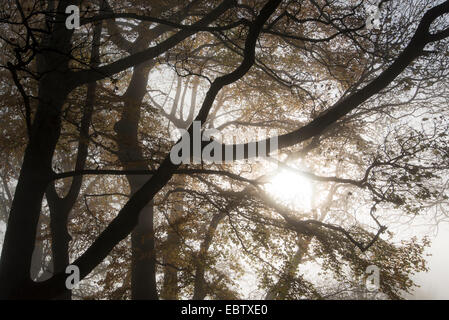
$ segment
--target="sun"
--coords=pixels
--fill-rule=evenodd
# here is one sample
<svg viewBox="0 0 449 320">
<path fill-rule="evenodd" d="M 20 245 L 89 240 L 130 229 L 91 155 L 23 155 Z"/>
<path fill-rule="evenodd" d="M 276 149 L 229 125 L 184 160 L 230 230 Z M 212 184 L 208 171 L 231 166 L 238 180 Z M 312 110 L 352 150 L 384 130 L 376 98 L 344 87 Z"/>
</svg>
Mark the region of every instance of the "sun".
<svg viewBox="0 0 449 320">
<path fill-rule="evenodd" d="M 285 170 L 283 169 L 271 178 L 269 183 L 265 186 L 268 193 L 275 199 L 284 205 L 297 210 L 305 210 L 307 211 L 311 209 L 311 205 L 313 193 L 313 186 L 310 180 L 304 176 L 291 170 Z"/>
</svg>

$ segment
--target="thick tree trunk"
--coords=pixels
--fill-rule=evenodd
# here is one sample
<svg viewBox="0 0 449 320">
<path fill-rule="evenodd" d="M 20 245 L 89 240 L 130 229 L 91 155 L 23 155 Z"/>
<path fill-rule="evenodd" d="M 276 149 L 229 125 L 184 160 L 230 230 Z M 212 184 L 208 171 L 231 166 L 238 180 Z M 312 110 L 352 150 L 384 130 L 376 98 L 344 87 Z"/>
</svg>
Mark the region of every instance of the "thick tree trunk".
<svg viewBox="0 0 449 320">
<path fill-rule="evenodd" d="M 131 273 L 131 296 L 133 300 L 157 300 L 158 296 L 156 284 L 156 265 L 154 241 L 153 218 L 153 202 L 151 201 L 140 212 L 138 223 L 131 235 L 132 256 Z M 149 178 L 141 175 L 140 177 L 129 177 L 132 192 L 138 190 Z"/>
<path fill-rule="evenodd" d="M 69 248 L 69 244 L 71 237 L 68 231 L 68 225 L 70 218 L 70 214 L 79 194 L 81 188 L 83 176 L 77 176 L 73 178 L 66 196 L 60 198 L 56 191 L 54 183 L 49 186 L 46 193 L 47 200 L 50 210 L 50 222 L 52 241 L 52 255 L 53 271 L 56 273 L 61 272 L 65 272 L 65 267 L 70 263 Z M 85 103 L 83 109 L 75 168 L 76 171 L 84 169 L 88 153 L 89 130 L 91 122 L 95 101 L 97 82 L 88 83 Z M 101 22 L 95 24 L 91 53 L 91 67 L 96 68 L 99 63 L 99 51 L 102 25 Z M 71 291 L 67 289 L 55 299 L 64 300 L 71 300 Z"/>
<path fill-rule="evenodd" d="M 73 208 L 60 199 L 55 200 L 47 200 L 50 208 L 51 216 L 50 224 L 52 243 L 52 255 L 53 271 L 56 273 L 61 272 L 65 272 L 65 268 L 69 263 L 69 243 L 71 239 L 67 227 L 69 214 L 72 209 Z M 71 291 L 67 289 L 55 299 L 60 300 L 71 300 Z M 49 199 L 48 195 L 46 199 Z"/>
<path fill-rule="evenodd" d="M 125 104 L 120 121 L 116 124 L 115 129 L 117 133 L 117 140 L 119 148 L 119 156 L 122 166 L 125 170 L 147 170 L 148 166 L 144 160 L 141 148 L 138 142 L 138 126 L 140 118 L 141 106 L 146 90 L 149 71 L 153 65 L 153 61 L 148 63 L 139 65 L 134 68 L 132 79 L 124 96 Z M 132 257 L 131 270 L 131 293 L 132 299 L 147 299 L 154 300 L 158 299 L 156 283 L 156 262 L 154 243 L 153 216 L 153 203 L 151 200 L 140 212 L 137 226 L 134 229 L 131 236 Z M 151 177 L 146 176 L 128 175 L 127 177 L 132 195 Z"/>
<path fill-rule="evenodd" d="M 13 292 L 18 288 L 30 282 L 30 269 L 35 240 L 36 232 L 43 196 L 52 175 L 51 161 L 60 132 L 60 111 L 65 98 L 66 90 L 63 79 L 56 77 L 45 77 L 41 82 L 39 95 L 40 101 L 32 130 L 32 135 L 26 150 L 8 221 L 8 225 L 5 236 L 0 265 L 0 298 L 7 298 L 14 294 L 20 295 L 20 292 Z"/>
</svg>

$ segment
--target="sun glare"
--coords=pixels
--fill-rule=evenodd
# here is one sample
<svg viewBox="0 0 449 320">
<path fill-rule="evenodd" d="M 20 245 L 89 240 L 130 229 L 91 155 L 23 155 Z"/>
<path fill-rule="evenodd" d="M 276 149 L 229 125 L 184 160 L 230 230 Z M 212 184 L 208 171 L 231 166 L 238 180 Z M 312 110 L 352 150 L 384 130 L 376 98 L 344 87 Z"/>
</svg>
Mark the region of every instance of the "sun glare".
<svg viewBox="0 0 449 320">
<path fill-rule="evenodd" d="M 303 210 L 310 210 L 313 191 L 311 182 L 305 177 L 300 174 L 287 170 L 283 170 L 275 175 L 266 186 L 267 191 L 272 195 L 272 197 L 284 205 L 294 209 Z"/>
</svg>

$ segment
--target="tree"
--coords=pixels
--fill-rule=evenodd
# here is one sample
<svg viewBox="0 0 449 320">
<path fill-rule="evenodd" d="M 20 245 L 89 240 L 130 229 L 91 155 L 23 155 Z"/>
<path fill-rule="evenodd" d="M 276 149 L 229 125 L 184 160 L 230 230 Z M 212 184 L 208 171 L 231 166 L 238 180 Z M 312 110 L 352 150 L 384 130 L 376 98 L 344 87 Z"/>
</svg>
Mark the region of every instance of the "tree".
<svg viewBox="0 0 449 320">
<path fill-rule="evenodd" d="M 224 253 L 238 244 L 253 263 L 259 262 L 259 273 L 270 297 L 322 297 L 323 293 L 294 272 L 306 253 L 323 259 L 322 269 L 332 271 L 340 280 L 351 282 L 349 274 L 359 276 L 372 261 L 384 267 L 382 291 L 389 297 L 398 299 L 400 290 L 411 289 L 410 274 L 423 269 L 422 246 L 416 239 L 401 247 L 381 238 L 386 229 L 376 214 L 377 207 L 416 214 L 429 203 L 440 204 L 446 194 L 438 189 L 447 167 L 447 123 L 442 106 L 447 100 L 447 39 L 449 33 L 443 16 L 449 12 L 449 1 L 434 6 L 427 3 L 409 5 L 388 1 L 381 8 L 387 12 L 379 30 L 367 30 L 361 3 L 267 1 L 263 3 L 245 2 L 161 1 L 149 8 L 139 1 L 129 1 L 121 11 L 115 2 L 101 1 L 82 7 L 81 29 L 75 31 L 65 27 L 66 7 L 81 2 L 60 0 L 55 8 L 52 1 L 17 1 L 6 5 L 0 22 L 6 26 L 1 45 L 6 49 L 3 66 L 11 74 L 3 86 L 3 95 L 12 101 L 3 116 L 18 115 L 21 126 L 28 139 L 11 204 L 0 265 L 1 298 L 56 298 L 65 292 L 65 265 L 69 264 L 68 214 L 79 207 L 75 201 L 93 180 L 83 181 L 84 175 L 126 175 L 131 194 L 111 222 L 72 264 L 77 265 L 83 279 L 108 256 L 112 249 L 132 232 L 131 296 L 157 299 L 157 254 L 163 255 L 167 278 L 171 269 L 182 271 L 182 281 L 173 274 L 171 288 L 183 288 L 195 298 L 234 296 L 231 277 L 217 267 L 220 248 Z M 295 171 L 291 164 L 299 158 L 308 169 L 298 172 L 320 185 L 322 195 L 328 193 L 328 201 L 309 215 L 281 206 L 263 191 L 266 175 L 241 173 L 262 167 L 257 164 L 222 164 L 178 165 L 171 162 L 169 154 L 173 144 L 144 125 L 158 122 L 163 115 L 177 127 L 185 127 L 192 136 L 194 120 L 225 133 L 242 127 L 247 137 L 254 135 L 250 128 L 271 129 L 278 138 L 278 147 L 287 157 L 277 159 L 279 166 Z M 37 229 L 45 192 L 50 211 L 54 272 L 51 278 L 37 283 L 29 278 Z M 162 102 L 170 93 L 146 99 L 147 83 L 156 66 L 170 66 L 179 76 L 178 83 L 193 81 L 191 107 L 184 122 L 182 105 L 187 91 L 176 90 L 172 111 L 167 113 Z M 171 201 L 171 208 L 184 199 L 199 204 L 198 217 L 191 216 L 195 207 L 183 205 L 179 226 L 170 225 L 161 232 L 176 238 L 175 246 L 180 250 L 175 259 L 167 258 L 167 247 L 158 247 L 155 211 L 163 212 L 162 202 Z M 324 213 L 347 204 L 351 195 L 360 195 L 376 229 L 366 231 L 370 224 L 357 222 L 350 208 L 339 217 Z M 71 122 L 79 130 L 77 155 L 63 156 L 62 150 L 71 151 L 65 137 Z M 71 188 L 60 209 L 54 181 L 72 177 Z M 395 119 L 407 119 L 422 111 L 420 119 L 434 115 L 434 125 L 403 125 Z M 220 144 L 223 156 L 227 147 L 244 149 L 243 160 L 249 157 L 249 143 Z M 200 78 L 208 82 L 202 103 L 195 107 Z M 178 189 L 166 190 L 176 182 L 173 176 L 184 176 Z M 271 262 L 278 258 L 286 263 L 282 271 Z M 402 263 L 402 270 L 394 269 L 388 257 Z M 241 263 L 235 256 L 234 272 L 241 273 Z M 125 194 L 123 184 L 116 181 L 116 193 Z M 189 241 L 199 242 L 198 250 L 187 249 Z M 117 122 L 107 113 L 108 109 L 121 115 Z M 268 274 L 278 269 L 277 284 Z M 264 142 L 270 148 L 270 139 L 256 141 L 259 148 Z M 65 169 L 75 161 L 74 171 Z M 262 250 L 266 259 L 253 252 Z M 175 107 L 181 100 L 178 118 Z M 414 9 L 426 8 L 424 15 Z M 6 89 L 15 86 L 13 95 Z"/>
</svg>

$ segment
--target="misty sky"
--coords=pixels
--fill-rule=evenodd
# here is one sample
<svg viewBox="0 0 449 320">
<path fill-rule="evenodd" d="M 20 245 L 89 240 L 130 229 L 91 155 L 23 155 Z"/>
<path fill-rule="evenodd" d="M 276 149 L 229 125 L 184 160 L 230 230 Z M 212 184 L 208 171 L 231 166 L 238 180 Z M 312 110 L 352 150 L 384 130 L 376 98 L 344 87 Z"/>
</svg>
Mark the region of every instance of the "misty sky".
<svg viewBox="0 0 449 320">
<path fill-rule="evenodd" d="M 421 273 L 416 276 L 416 281 L 421 287 L 415 290 L 415 294 L 409 299 L 449 299 L 449 279 L 448 275 L 449 269 L 449 250 L 448 246 L 449 240 L 449 224 L 441 224 L 437 235 L 433 238 L 431 238 L 432 242 L 432 246 L 428 251 L 428 253 L 433 255 L 428 258 L 429 265 L 428 263 L 429 273 Z"/>
</svg>

